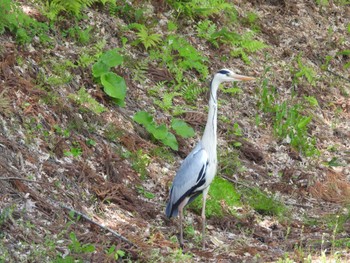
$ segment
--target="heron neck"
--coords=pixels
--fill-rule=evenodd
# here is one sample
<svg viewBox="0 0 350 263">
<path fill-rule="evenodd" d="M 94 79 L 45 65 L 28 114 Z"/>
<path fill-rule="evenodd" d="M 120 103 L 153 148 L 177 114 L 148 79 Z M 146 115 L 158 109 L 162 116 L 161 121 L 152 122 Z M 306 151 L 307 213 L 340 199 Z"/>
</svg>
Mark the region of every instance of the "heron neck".
<svg viewBox="0 0 350 263">
<path fill-rule="evenodd" d="M 202 141 L 203 143 L 203 147 L 209 149 L 211 150 L 209 152 L 214 150 L 215 157 L 216 156 L 217 134 L 217 91 L 220 83 L 214 79 L 213 79 L 211 83 L 210 92 L 208 117 L 204 132 Z"/>
</svg>

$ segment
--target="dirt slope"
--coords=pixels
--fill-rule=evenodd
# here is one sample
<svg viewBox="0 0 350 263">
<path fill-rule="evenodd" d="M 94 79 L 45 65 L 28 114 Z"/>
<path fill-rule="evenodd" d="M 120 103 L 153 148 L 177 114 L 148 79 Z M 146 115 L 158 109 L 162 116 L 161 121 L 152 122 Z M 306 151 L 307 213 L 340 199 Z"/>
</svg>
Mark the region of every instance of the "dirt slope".
<svg viewBox="0 0 350 263">
<path fill-rule="evenodd" d="M 285 257 L 300 263 L 307 259 L 317 260 L 338 258 L 340 262 L 350 260 L 348 235 L 350 214 L 346 205 L 350 197 L 350 71 L 343 66 L 349 62 L 349 56 L 336 53 L 350 49 L 350 5 L 317 6 L 313 1 L 268 1 L 252 0 L 247 1 L 233 1 L 239 17 L 244 18 L 248 12 L 257 14 L 256 25 L 260 28 L 255 38 L 269 45 L 266 49 L 250 55 L 251 65 L 245 64 L 241 59 L 232 57 L 227 47 L 215 48 L 196 36 L 196 20 L 179 21 L 178 34 L 183 36 L 209 59 L 208 66 L 211 72 L 226 67 L 259 78 L 255 83 L 239 84 L 244 92 L 233 95 L 220 93 L 221 104 L 219 110 L 219 148 L 224 152 L 238 141 L 241 145 L 228 164 L 233 165 L 238 159 L 240 164 L 234 174 L 225 172 L 227 167 L 220 166 L 220 175 L 229 180 L 240 190 L 242 207 L 236 207 L 236 217 L 228 213 L 222 218 L 213 217 L 208 220 L 208 247 L 204 252 L 200 248 L 200 216 L 192 210 L 187 211 L 186 225 L 193 223 L 194 233 L 186 233 L 188 254 L 183 255 L 174 237 L 177 233 L 177 221 L 165 219 L 164 209 L 170 183 L 180 163 L 200 136 L 206 121 L 207 94 L 203 93 L 180 117 L 195 128 L 196 137 L 189 139 L 179 138 L 179 152 L 159 147 L 160 143 L 152 140 L 147 132 L 132 120 L 132 116 L 139 110 L 151 111 L 159 123 L 170 123 L 171 114 L 156 107 L 148 91 L 160 81 L 171 81 L 175 77 L 159 62 L 147 66 L 141 83 L 135 73 L 136 61 L 141 61 L 150 55 L 142 47 L 126 44 L 125 56 L 129 58 L 116 72 L 125 79 L 128 87 L 125 108 L 118 107 L 106 96 L 91 76 L 91 67 L 83 68 L 77 64 L 79 56 L 97 44 L 81 45 L 52 32 L 53 44 L 46 46 L 35 40 L 25 47 L 18 45 L 8 31 L 0 37 L 0 237 L 0 262 L 59 262 L 61 255 L 70 256 L 83 262 L 114 262 L 114 253 L 105 252 L 114 244 L 124 261 L 138 262 L 273 262 Z M 304 108 L 302 113 L 314 116 L 307 132 L 315 139 L 320 156 L 308 157 L 291 147 L 287 138 L 278 138 L 273 132 L 273 114 L 265 112 L 259 106 L 264 79 L 274 87 L 279 101 L 292 103 L 294 95 L 302 100 L 305 96 L 317 98 L 318 106 Z M 129 23 L 128 18 L 112 16 L 103 7 L 97 6 L 86 11 L 87 17 L 81 22 L 94 26 L 94 40 L 106 39 L 105 49 L 122 48 L 122 36 L 132 42 L 136 35 L 130 30 L 121 30 L 122 26 Z M 253 208 L 248 204 L 249 191 L 255 187 L 274 197 L 289 209 L 282 218 Z M 149 17 L 157 17 L 160 23 L 153 30 L 165 36 L 165 25 L 176 16 L 170 6 L 161 1 L 152 1 L 145 4 Z M 101 113 L 92 112 L 90 104 L 79 103 L 74 97 L 82 86 L 106 109 Z M 315 73 L 313 85 L 305 76 L 294 78 L 303 65 L 312 69 Z M 251 25 L 238 22 L 235 26 L 238 33 L 246 32 Z M 233 134 L 229 131 L 235 122 L 239 124 L 242 135 Z M 59 73 L 66 75 L 68 81 L 53 82 Z M 69 20 L 58 22 L 60 28 L 71 27 Z M 173 102 L 182 106 L 187 103 L 184 99 L 176 97 Z M 198 74 L 191 70 L 186 77 L 191 76 L 197 80 Z M 67 60 L 72 61 L 75 66 L 63 67 Z M 212 19 L 222 24 L 220 16 L 216 15 Z M 221 62 L 221 54 L 227 54 L 227 61 Z M 93 244 L 95 248 L 92 253 L 86 244 Z M 333 57 L 325 67 L 327 55 Z M 143 6 L 138 0 L 134 5 Z"/>
</svg>

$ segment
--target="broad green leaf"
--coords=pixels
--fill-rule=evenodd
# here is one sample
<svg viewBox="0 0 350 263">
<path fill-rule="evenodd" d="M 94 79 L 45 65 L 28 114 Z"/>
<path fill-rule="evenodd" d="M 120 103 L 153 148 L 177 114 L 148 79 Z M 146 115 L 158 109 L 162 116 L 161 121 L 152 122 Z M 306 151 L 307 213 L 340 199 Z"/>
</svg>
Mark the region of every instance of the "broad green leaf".
<svg viewBox="0 0 350 263">
<path fill-rule="evenodd" d="M 195 134 L 195 133 L 192 127 L 190 127 L 187 123 L 182 120 L 178 119 L 173 119 L 171 125 L 171 126 L 175 131 L 177 134 L 184 138 L 188 138 L 194 136 Z"/>
<path fill-rule="evenodd" d="M 142 111 L 140 111 L 136 113 L 133 118 L 136 122 L 146 127 L 147 130 L 147 127 L 153 124 L 153 119 L 152 114 L 151 116 L 148 112 Z"/>
<path fill-rule="evenodd" d="M 106 64 L 109 68 L 117 66 L 122 64 L 123 60 L 123 57 L 119 54 L 117 49 L 113 49 L 104 53 L 98 60 Z"/>
<path fill-rule="evenodd" d="M 125 80 L 121 77 L 112 72 L 104 73 L 101 77 L 101 82 L 104 88 L 105 93 L 111 97 L 117 99 L 124 100 L 124 99 L 126 95 L 126 85 Z"/>
<path fill-rule="evenodd" d="M 94 77 L 100 77 L 104 74 L 108 72 L 109 72 L 109 66 L 103 62 L 102 61 L 98 61 L 93 65 L 92 69 L 92 73 Z"/>
<path fill-rule="evenodd" d="M 167 134 L 168 134 L 168 130 L 165 124 L 162 124 L 157 127 L 155 127 L 152 131 L 153 136 L 157 139 L 160 140 L 164 140 L 162 139 L 166 138 Z"/>
<path fill-rule="evenodd" d="M 168 132 L 166 136 L 162 141 L 164 144 L 168 146 L 172 149 L 176 151 L 178 150 L 178 143 L 175 136 L 172 133 Z"/>
</svg>

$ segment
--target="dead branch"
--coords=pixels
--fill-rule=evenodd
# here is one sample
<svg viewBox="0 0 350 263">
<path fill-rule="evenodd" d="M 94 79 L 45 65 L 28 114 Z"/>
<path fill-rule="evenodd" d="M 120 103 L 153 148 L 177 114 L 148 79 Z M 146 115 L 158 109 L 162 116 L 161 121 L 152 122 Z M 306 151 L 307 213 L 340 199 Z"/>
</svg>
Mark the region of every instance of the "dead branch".
<svg viewBox="0 0 350 263">
<path fill-rule="evenodd" d="M 105 226 L 104 226 L 97 222 L 91 219 L 86 215 L 72 208 L 67 206 L 64 204 L 60 203 L 59 206 L 67 210 L 71 211 L 80 216 L 89 222 L 109 232 L 116 237 L 121 240 L 137 248 L 137 245 L 128 240 L 128 239 L 115 231 Z"/>
<path fill-rule="evenodd" d="M 34 180 L 24 178 L 16 177 L 0 177 L 0 180 L 20 180 L 28 182 L 36 183 L 41 184 L 47 184 L 44 182 L 42 182 Z"/>
</svg>

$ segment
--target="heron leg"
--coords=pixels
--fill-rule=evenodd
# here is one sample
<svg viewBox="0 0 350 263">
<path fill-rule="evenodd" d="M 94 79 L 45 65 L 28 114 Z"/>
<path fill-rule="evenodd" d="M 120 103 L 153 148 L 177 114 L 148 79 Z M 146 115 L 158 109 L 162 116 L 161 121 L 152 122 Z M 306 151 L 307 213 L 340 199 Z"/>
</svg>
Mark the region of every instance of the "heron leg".
<svg viewBox="0 0 350 263">
<path fill-rule="evenodd" d="M 184 245 L 183 236 L 183 209 L 186 205 L 188 202 L 189 198 L 188 197 L 186 198 L 180 203 L 178 207 L 180 220 L 180 246 L 183 250 Z"/>
<path fill-rule="evenodd" d="M 206 222 L 206 218 L 205 211 L 206 203 L 206 199 L 209 188 L 209 187 L 203 190 L 203 198 L 202 215 L 201 213 L 202 221 L 202 245 L 203 251 L 205 248 L 205 238 Z"/>
</svg>

